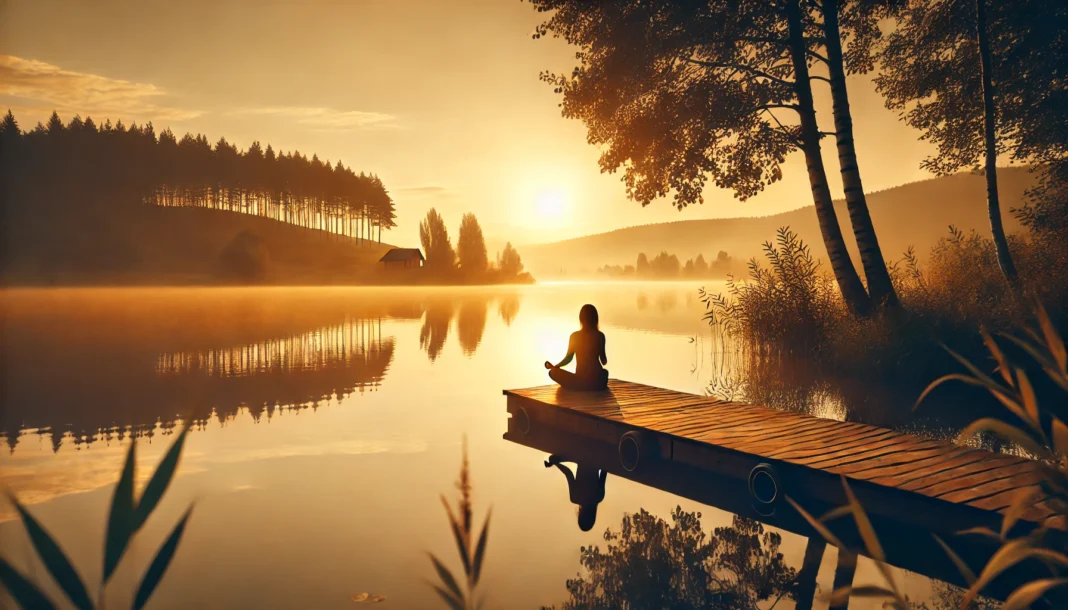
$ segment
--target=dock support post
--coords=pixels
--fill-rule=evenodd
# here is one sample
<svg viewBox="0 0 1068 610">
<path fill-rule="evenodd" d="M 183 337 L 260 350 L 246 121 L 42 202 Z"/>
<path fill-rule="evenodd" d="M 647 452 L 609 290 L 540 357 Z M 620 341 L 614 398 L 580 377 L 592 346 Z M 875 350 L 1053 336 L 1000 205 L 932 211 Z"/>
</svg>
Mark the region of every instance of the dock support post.
<svg viewBox="0 0 1068 610">
<path fill-rule="evenodd" d="M 796 589 L 796 610 L 811 610 L 814 599 L 816 587 L 816 581 L 822 559 L 826 546 L 825 541 L 816 537 L 809 537 L 806 546 L 803 562 L 797 577 L 798 585 Z"/>
<path fill-rule="evenodd" d="M 832 591 L 836 591 L 844 587 L 850 587 L 852 586 L 856 568 L 857 556 L 843 549 L 838 549 L 838 556 Z M 846 595 L 836 602 L 833 600 L 828 610 L 847 610 L 850 596 Z"/>
</svg>

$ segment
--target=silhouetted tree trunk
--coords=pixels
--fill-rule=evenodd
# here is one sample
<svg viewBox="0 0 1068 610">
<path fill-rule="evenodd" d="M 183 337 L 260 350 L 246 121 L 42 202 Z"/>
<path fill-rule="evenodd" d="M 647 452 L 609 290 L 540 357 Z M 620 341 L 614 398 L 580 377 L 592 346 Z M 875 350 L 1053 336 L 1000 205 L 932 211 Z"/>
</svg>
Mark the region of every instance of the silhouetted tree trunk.
<svg viewBox="0 0 1068 610">
<path fill-rule="evenodd" d="M 858 246 L 871 300 L 874 306 L 896 307 L 899 302 L 883 257 L 867 205 L 857 161 L 840 36 L 838 0 L 824 0 L 822 5 L 824 30 L 837 149 L 846 202 L 852 227 Z"/>
<path fill-rule="evenodd" d="M 822 236 L 827 249 L 831 267 L 846 304 L 854 314 L 864 316 L 870 313 L 871 305 L 869 297 L 850 258 L 834 208 L 828 185 L 819 141 L 820 135 L 815 113 L 811 90 L 811 82 L 807 62 L 807 52 L 798 0 L 789 0 L 786 4 L 791 59 L 794 66 L 801 134 L 800 146 L 805 156 L 811 188 Z"/>
<path fill-rule="evenodd" d="M 991 73 L 992 69 L 992 56 L 987 28 L 985 0 L 976 0 L 977 21 L 976 26 L 980 57 L 983 99 L 985 159 L 985 172 L 987 191 L 988 214 L 999 265 L 1005 277 L 1014 287 L 1019 285 L 1018 276 L 1008 246 L 1001 215 L 997 179 L 996 157 L 997 153 L 994 95 Z"/>
</svg>

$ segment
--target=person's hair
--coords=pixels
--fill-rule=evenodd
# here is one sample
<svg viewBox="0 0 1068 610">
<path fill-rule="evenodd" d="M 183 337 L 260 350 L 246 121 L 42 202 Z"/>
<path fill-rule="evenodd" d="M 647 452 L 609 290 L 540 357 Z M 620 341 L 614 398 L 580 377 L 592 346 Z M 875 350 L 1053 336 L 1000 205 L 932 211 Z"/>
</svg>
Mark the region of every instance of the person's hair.
<svg viewBox="0 0 1068 610">
<path fill-rule="evenodd" d="M 580 308 L 579 319 L 583 328 L 587 328 L 595 330 L 599 330 L 599 317 L 596 308 L 591 304 L 585 304 Z"/>
<path fill-rule="evenodd" d="M 583 531 L 590 531 L 595 524 L 597 515 L 598 503 L 580 505 L 578 511 L 578 522 L 579 528 Z"/>
</svg>

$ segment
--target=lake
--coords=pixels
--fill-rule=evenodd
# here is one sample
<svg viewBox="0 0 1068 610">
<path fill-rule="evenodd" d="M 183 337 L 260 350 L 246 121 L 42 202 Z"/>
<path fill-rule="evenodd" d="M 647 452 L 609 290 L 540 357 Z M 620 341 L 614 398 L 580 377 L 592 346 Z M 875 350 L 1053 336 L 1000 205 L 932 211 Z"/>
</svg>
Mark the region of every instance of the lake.
<svg viewBox="0 0 1068 610">
<path fill-rule="evenodd" d="M 0 455 L 0 487 L 12 489 L 63 545 L 87 583 L 99 583 L 107 507 L 132 433 L 138 437 L 138 480 L 145 482 L 184 418 L 195 419 L 178 474 L 157 512 L 137 536 L 108 590 L 109 607 L 127 607 L 147 562 L 190 502 L 197 505 L 172 565 L 149 608 L 349 608 L 360 591 L 384 596 L 387 608 L 445 607 L 424 580 L 436 578 L 426 552 L 433 552 L 455 571 L 461 569 L 439 494 L 454 498 L 465 437 L 474 492 L 476 523 L 493 507 L 482 589 L 491 608 L 537 607 L 566 601 L 565 582 L 580 572 L 580 546 L 603 545 L 605 528 L 619 529 L 623 515 L 644 509 L 668 520 L 674 507 L 700 512 L 704 532 L 731 525 L 733 515 L 647 486 L 610 476 L 594 530 L 580 532 L 563 475 L 544 466 L 545 455 L 502 439 L 508 419 L 501 390 L 548 383 L 542 361 L 561 359 L 583 302 L 598 306 L 612 377 L 696 393 L 720 392 L 837 419 L 853 419 L 941 436 L 956 425 L 919 424 L 878 407 L 873 391 L 845 394 L 800 375 L 763 371 L 761 382 L 706 325 L 696 283 L 583 284 L 489 288 L 173 288 L 10 290 L 1 293 L 4 318 L 2 422 L 7 450 Z M 48 579 L 10 505 L 0 503 L 0 554 L 41 582 Z M 784 532 L 781 549 L 788 565 L 799 569 L 806 540 Z M 897 572 L 912 600 L 929 599 L 932 583 L 923 577 Z M 836 553 L 825 553 L 818 581 L 823 592 L 830 591 Z M 871 563 L 861 559 L 855 583 L 879 583 Z"/>
</svg>

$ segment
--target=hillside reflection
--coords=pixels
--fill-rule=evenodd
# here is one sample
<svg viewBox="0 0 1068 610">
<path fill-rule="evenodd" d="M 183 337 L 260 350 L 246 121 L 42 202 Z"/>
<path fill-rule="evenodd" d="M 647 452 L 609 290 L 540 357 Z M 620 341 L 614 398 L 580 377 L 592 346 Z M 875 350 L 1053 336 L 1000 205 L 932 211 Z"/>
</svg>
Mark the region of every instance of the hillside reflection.
<svg viewBox="0 0 1068 610">
<path fill-rule="evenodd" d="M 283 411 L 300 411 L 380 388 L 395 358 L 396 340 L 389 328 L 392 323 L 421 323 L 420 346 L 433 362 L 443 351 L 454 319 L 460 348 L 467 357 L 475 354 L 484 334 L 492 296 L 478 293 L 465 294 L 456 307 L 453 298 L 413 291 L 394 292 L 327 290 L 133 289 L 129 290 L 21 291 L 4 295 L 4 385 L 0 400 L 0 426 L 11 452 L 29 431 L 48 437 L 54 451 L 68 442 L 78 447 L 131 434 L 148 437 L 167 432 L 181 419 L 190 415 L 198 428 L 215 419 L 222 425 L 246 410 L 257 423 Z M 501 318 L 508 324 L 518 314 L 519 296 L 511 294 L 497 306 Z"/>
</svg>

